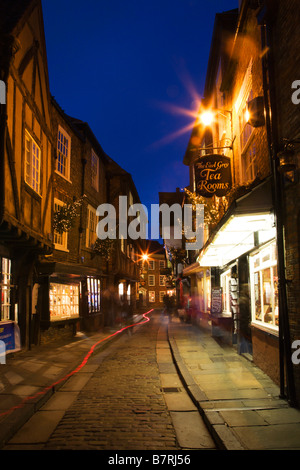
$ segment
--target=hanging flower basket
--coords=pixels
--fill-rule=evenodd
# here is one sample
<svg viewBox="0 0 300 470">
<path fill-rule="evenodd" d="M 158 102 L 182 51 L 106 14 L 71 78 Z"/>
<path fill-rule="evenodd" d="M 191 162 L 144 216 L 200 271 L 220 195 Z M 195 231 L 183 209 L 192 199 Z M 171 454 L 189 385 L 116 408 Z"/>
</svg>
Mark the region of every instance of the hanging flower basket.
<svg viewBox="0 0 300 470">
<path fill-rule="evenodd" d="M 97 238 L 93 246 L 93 251 L 97 254 L 99 255 L 107 261 L 110 259 L 114 250 L 114 240 L 112 239 L 107 238 L 102 240 L 102 239 Z"/>
<path fill-rule="evenodd" d="M 60 234 L 70 231 L 74 223 L 75 218 L 79 215 L 79 209 L 83 202 L 84 197 L 83 197 L 72 203 L 61 206 L 58 211 L 54 212 L 53 222 L 53 226 L 54 230 Z"/>
<path fill-rule="evenodd" d="M 185 260 L 187 255 L 185 250 L 183 249 L 179 249 L 172 247 L 168 247 L 168 251 L 171 258 L 171 261 L 177 264 L 177 263 L 181 263 Z"/>
</svg>

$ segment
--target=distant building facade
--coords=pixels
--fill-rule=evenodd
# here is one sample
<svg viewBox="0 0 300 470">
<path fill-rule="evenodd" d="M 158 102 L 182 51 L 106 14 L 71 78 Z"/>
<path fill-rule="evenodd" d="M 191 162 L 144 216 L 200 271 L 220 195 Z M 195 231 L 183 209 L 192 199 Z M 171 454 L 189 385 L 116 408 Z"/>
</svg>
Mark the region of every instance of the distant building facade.
<svg viewBox="0 0 300 470">
<path fill-rule="evenodd" d="M 5 338 L 7 352 L 14 350 L 17 335 L 22 348 L 30 348 L 31 344 L 38 344 L 72 336 L 79 330 L 95 331 L 107 325 L 112 326 L 135 312 L 137 307 L 139 278 L 138 255 L 143 249 L 141 241 L 126 239 L 100 240 L 97 235 L 98 207 L 105 203 L 114 204 L 117 212 L 119 196 L 127 195 L 129 204 L 140 202 L 132 177 L 105 153 L 88 124 L 65 113 L 50 94 L 41 0 L 24 0 L 15 2 L 3 1 L 0 8 L 0 82 L 5 84 L 4 93 L 1 87 L 0 120 L 0 191 L 0 230 L 1 300 L 0 339 Z"/>
<path fill-rule="evenodd" d="M 168 266 L 164 247 L 159 242 L 153 241 L 148 241 L 146 245 L 146 250 L 147 258 L 141 260 L 141 274 L 140 289 L 144 290 L 145 301 L 150 308 L 157 308 L 164 309 L 164 297 L 173 293 L 170 285 L 168 285 L 168 277 L 166 274 Z"/>
</svg>

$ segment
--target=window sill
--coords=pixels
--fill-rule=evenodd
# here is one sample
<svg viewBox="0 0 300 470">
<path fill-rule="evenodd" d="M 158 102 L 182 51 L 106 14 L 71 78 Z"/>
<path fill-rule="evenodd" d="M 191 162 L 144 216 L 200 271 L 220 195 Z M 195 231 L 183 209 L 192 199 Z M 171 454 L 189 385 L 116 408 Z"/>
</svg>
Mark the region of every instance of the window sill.
<svg viewBox="0 0 300 470">
<path fill-rule="evenodd" d="M 28 193 L 33 197 L 38 200 L 40 200 L 42 199 L 42 195 L 35 190 L 25 181 L 24 180 L 25 187 Z"/>
<path fill-rule="evenodd" d="M 66 252 L 69 253 L 69 250 L 66 248 L 60 245 L 54 244 L 54 246 L 55 250 L 60 251 Z"/>
<path fill-rule="evenodd" d="M 260 324 L 256 322 L 251 322 L 251 328 L 255 328 L 260 330 L 267 334 L 277 337 L 279 336 L 279 331 L 278 327 L 272 327 L 262 324 Z"/>
<path fill-rule="evenodd" d="M 72 184 L 72 181 L 61 173 L 56 170 L 55 169 L 55 173 L 65 180 L 66 181 L 71 184 Z"/>
<path fill-rule="evenodd" d="M 50 324 L 53 325 L 57 324 L 58 325 L 64 323 L 71 323 L 79 320 L 79 316 L 76 316 L 72 317 L 60 318 L 54 319 L 50 317 Z"/>
</svg>

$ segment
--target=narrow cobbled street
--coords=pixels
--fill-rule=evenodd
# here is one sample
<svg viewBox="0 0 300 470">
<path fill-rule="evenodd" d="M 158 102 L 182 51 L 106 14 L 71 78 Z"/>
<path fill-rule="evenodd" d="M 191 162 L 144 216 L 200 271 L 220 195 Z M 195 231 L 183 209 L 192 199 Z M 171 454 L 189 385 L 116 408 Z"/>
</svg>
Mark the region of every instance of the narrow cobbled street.
<svg viewBox="0 0 300 470">
<path fill-rule="evenodd" d="M 24 449 L 71 450 L 181 450 L 174 424 L 174 417 L 183 411 L 190 413 L 199 421 L 203 438 L 199 438 L 199 448 L 214 449 L 214 443 L 204 425 L 202 430 L 201 419 L 188 397 L 185 392 L 173 364 L 166 333 L 168 319 L 157 313 L 151 316 L 151 321 L 127 332 L 105 350 L 92 356 L 86 365 L 79 373 L 69 379 L 66 383 L 19 431 L 6 445 L 6 450 Z M 176 400 L 180 408 L 176 414 Z"/>
</svg>

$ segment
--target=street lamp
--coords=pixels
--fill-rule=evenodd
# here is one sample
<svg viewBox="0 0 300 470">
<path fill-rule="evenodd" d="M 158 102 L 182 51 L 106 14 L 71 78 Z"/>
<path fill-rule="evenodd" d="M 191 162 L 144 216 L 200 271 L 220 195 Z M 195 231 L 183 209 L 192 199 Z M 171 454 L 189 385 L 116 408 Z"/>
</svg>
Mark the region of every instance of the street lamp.
<svg viewBox="0 0 300 470">
<path fill-rule="evenodd" d="M 231 130 L 230 128 L 231 138 L 227 140 L 231 140 L 231 145 L 220 146 L 216 147 L 201 147 L 196 150 L 216 150 L 229 149 L 233 150 L 232 144 L 233 140 L 232 117 L 232 111 L 228 110 L 212 108 L 213 109 L 206 109 L 199 113 L 198 122 L 204 126 L 204 127 L 208 127 L 212 125 L 214 121 L 216 113 L 217 114 L 219 114 L 225 118 L 228 118 L 228 114 L 230 118 L 230 122 Z M 227 115 L 225 114 L 223 113 L 227 113 Z"/>
<path fill-rule="evenodd" d="M 214 119 L 214 115 L 212 111 L 206 110 L 208 111 L 205 111 L 199 115 L 199 122 L 203 124 L 206 127 L 211 125 Z"/>
</svg>

